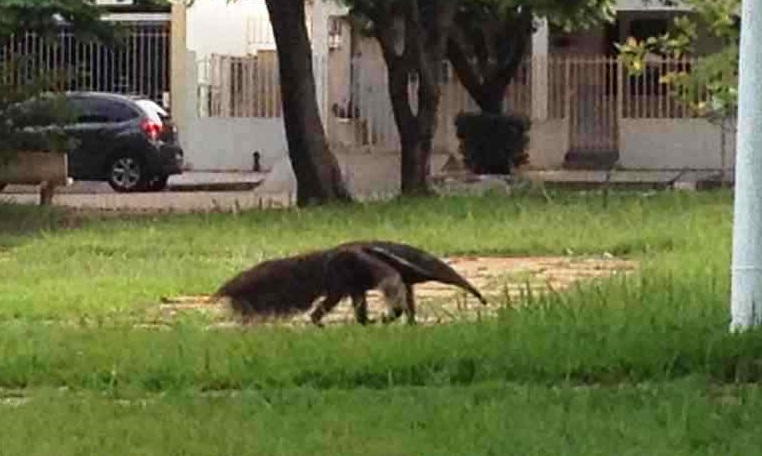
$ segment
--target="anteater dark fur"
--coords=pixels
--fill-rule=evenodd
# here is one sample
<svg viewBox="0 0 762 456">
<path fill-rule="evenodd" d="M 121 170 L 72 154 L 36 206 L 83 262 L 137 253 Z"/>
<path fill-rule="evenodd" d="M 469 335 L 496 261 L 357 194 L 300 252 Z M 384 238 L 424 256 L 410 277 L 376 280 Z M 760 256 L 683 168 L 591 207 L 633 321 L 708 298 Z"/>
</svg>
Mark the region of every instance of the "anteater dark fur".
<svg viewBox="0 0 762 456">
<path fill-rule="evenodd" d="M 379 289 L 384 296 L 389 311 L 382 321 L 387 322 L 395 320 L 404 312 L 409 323 L 415 323 L 415 305 L 412 285 L 423 282 L 435 281 L 460 287 L 477 297 L 483 304 L 487 303 L 479 291 L 448 265 L 429 253 L 409 245 L 385 241 L 357 241 L 338 245 L 329 249 L 310 252 L 290 257 L 265 261 L 239 274 L 221 286 L 214 296 L 218 298 L 226 297 L 230 299 L 234 310 L 246 318 L 258 315 L 286 315 L 309 310 L 316 299 L 323 298 L 311 313 L 311 320 L 319 326 L 323 316 L 344 298 L 351 298 L 357 321 L 362 324 L 368 323 L 366 293 L 372 289 Z"/>
</svg>

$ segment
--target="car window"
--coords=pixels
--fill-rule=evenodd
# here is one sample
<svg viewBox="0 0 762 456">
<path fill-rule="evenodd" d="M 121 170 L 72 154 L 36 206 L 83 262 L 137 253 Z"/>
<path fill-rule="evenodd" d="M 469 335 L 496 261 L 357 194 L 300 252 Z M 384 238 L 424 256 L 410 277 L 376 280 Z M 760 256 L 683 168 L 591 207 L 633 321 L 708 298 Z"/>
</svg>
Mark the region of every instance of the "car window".
<svg viewBox="0 0 762 456">
<path fill-rule="evenodd" d="M 137 118 L 140 114 L 137 109 L 127 102 L 114 100 L 102 100 L 102 108 L 107 112 L 109 117 L 115 122 L 121 122 Z"/>
<path fill-rule="evenodd" d="M 139 113 L 127 103 L 117 100 L 94 98 L 72 98 L 71 103 L 78 123 L 104 123 L 121 122 L 133 119 L 138 117 Z"/>
</svg>

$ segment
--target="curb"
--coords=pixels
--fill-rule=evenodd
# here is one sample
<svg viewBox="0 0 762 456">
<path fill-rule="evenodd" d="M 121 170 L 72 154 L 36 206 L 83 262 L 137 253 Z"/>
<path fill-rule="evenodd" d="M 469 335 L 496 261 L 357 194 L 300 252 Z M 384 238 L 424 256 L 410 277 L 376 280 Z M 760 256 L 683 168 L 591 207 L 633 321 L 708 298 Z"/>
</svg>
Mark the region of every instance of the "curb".
<svg viewBox="0 0 762 456">
<path fill-rule="evenodd" d="M 209 191 L 249 191 L 254 189 L 261 185 L 261 182 L 229 182 L 209 183 L 187 184 L 168 184 L 166 191 L 171 192 L 186 192 Z"/>
</svg>

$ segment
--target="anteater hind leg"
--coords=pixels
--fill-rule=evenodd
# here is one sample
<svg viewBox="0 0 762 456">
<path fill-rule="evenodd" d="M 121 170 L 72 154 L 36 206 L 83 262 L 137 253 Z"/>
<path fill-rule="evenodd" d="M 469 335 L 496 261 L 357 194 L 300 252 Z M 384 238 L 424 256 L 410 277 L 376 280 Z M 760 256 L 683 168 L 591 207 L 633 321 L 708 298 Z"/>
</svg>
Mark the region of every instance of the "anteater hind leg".
<svg viewBox="0 0 762 456">
<path fill-rule="evenodd" d="M 247 324 L 252 322 L 256 314 L 253 307 L 251 303 L 248 299 L 240 297 L 229 297 L 230 305 L 234 312 L 239 315 L 242 323 Z"/>
<path fill-rule="evenodd" d="M 321 320 L 325 314 L 329 313 L 341 300 L 341 295 L 335 294 L 330 294 L 319 302 L 311 313 L 310 316 L 312 323 L 319 327 L 323 326 Z"/>
</svg>

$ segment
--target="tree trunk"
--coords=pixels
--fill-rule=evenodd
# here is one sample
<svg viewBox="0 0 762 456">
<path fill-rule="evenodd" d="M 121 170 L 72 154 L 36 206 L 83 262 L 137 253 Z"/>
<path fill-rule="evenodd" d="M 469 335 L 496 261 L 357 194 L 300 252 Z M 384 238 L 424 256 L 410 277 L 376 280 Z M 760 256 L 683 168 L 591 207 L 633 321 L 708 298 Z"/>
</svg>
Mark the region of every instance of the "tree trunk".
<svg viewBox="0 0 762 456">
<path fill-rule="evenodd" d="M 425 194 L 429 193 L 428 182 L 431 148 L 425 145 L 423 129 L 425 125 L 421 122 L 420 115 L 413 114 L 410 104 L 409 93 L 409 69 L 402 60 L 392 59 L 387 62 L 387 68 L 389 84 L 389 94 L 400 141 L 401 153 L 400 169 L 401 187 L 401 193 L 405 195 Z"/>
<path fill-rule="evenodd" d="M 448 33 L 455 11 L 456 3 L 449 0 L 442 0 L 428 4 L 428 9 L 422 11 L 417 1 L 410 0 L 398 10 L 386 10 L 386 14 L 378 14 L 374 17 L 376 37 L 381 47 L 387 67 L 390 99 L 400 139 L 401 153 L 401 194 L 406 195 L 418 195 L 432 193 L 429 186 L 430 164 L 440 96 L 441 64 L 444 59 Z M 418 75 L 418 113 L 413 113 L 409 93 L 409 77 L 413 74 Z M 426 25 L 421 18 L 426 15 Z"/>
<path fill-rule="evenodd" d="M 343 181 L 338 161 L 329 148 L 318 108 L 312 62 L 312 52 L 305 21 L 304 0 L 266 0 L 278 54 L 283 111 L 283 115 L 291 163 L 297 180 L 297 202 L 299 206 L 324 203 L 332 201 L 350 201 L 351 197 Z"/>
<path fill-rule="evenodd" d="M 411 151 L 407 162 L 403 161 L 402 175 L 403 191 L 407 189 L 409 193 L 429 193 L 428 179 L 431 174 L 430 166 L 432 154 L 432 149 L 434 137 L 437 126 L 437 115 L 441 91 L 439 85 L 439 74 L 434 81 L 423 78 L 419 78 L 418 97 L 417 127 L 418 141 L 418 149 Z M 439 71 L 438 67 L 435 71 Z"/>
</svg>

